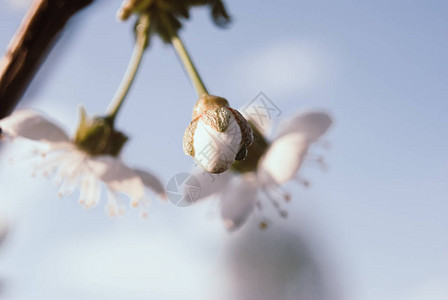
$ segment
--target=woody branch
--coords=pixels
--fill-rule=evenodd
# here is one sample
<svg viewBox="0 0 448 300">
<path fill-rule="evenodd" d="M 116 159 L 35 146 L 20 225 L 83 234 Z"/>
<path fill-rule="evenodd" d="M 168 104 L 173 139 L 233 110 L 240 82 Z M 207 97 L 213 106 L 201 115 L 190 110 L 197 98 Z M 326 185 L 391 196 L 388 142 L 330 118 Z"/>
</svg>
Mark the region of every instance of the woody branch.
<svg viewBox="0 0 448 300">
<path fill-rule="evenodd" d="M 21 98 L 45 57 L 52 46 L 58 33 L 62 30 L 69 19 L 81 9 L 92 3 L 94 0 L 35 0 L 24 18 L 19 28 L 10 43 L 4 55 L 0 61 L 0 119 L 10 114 Z"/>
</svg>

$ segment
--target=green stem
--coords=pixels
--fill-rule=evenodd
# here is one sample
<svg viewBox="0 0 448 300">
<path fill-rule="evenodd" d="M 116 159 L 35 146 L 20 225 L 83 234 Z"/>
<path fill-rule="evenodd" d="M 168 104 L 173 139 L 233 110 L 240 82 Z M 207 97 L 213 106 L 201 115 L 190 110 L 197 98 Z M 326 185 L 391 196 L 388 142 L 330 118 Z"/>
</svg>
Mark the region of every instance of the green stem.
<svg viewBox="0 0 448 300">
<path fill-rule="evenodd" d="M 163 19 L 165 27 L 171 38 L 171 43 L 183 65 L 185 70 L 187 73 L 193 85 L 199 98 L 204 95 L 208 95 L 207 90 L 191 58 L 182 41 L 176 32 L 172 27 L 169 21 L 164 18 Z"/>
<path fill-rule="evenodd" d="M 127 69 L 124 75 L 119 87 L 116 92 L 113 99 L 110 104 L 107 111 L 107 116 L 113 123 L 127 95 L 134 80 L 142 60 L 143 54 L 147 46 L 149 37 L 149 27 L 150 23 L 149 16 L 146 14 L 139 17 L 138 23 L 136 27 L 136 40 L 133 53 Z"/>
<path fill-rule="evenodd" d="M 171 42 L 186 71 L 187 72 L 192 83 L 193 84 L 197 94 L 199 98 L 200 97 L 208 94 L 207 90 L 204 84 L 201 79 L 199 74 L 193 63 L 191 58 L 188 53 L 182 41 L 177 34 L 174 34 L 171 39 Z"/>
</svg>

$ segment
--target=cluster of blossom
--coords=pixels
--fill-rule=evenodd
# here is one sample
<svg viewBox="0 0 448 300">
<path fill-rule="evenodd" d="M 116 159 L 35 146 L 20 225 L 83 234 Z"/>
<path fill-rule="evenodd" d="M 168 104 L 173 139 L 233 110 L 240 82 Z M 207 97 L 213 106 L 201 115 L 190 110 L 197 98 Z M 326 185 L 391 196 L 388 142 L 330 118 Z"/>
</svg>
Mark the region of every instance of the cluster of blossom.
<svg viewBox="0 0 448 300">
<path fill-rule="evenodd" d="M 221 216 L 227 229 L 231 231 L 238 229 L 247 219 L 254 209 L 261 211 L 264 206 L 262 201 L 267 200 L 277 210 L 281 217 L 287 217 L 287 210 L 283 208 L 281 202 L 290 202 L 290 195 L 282 191 L 281 186 L 292 180 L 307 187 L 310 183 L 299 175 L 299 171 L 308 154 L 309 149 L 328 129 L 332 123 L 331 117 L 323 111 L 310 110 L 300 112 L 287 119 L 280 122 L 278 131 L 271 142 L 267 140 L 268 132 L 264 132 L 250 116 L 247 117 L 253 129 L 254 141 L 248 149 L 248 154 L 245 160 L 235 162 L 228 171 L 221 174 L 211 174 L 197 168 L 191 174 L 198 180 L 202 191 L 198 196 L 188 198 L 195 202 L 212 196 L 219 197 Z M 268 219 L 263 216 L 260 222 L 260 227 L 265 229 L 268 224 Z M 315 160 L 321 167 L 326 166 L 321 156 Z M 184 193 L 188 194 L 191 187 L 186 186 Z"/>
<path fill-rule="evenodd" d="M 311 111 L 301 113 L 284 123 L 273 141 L 269 142 L 265 133 L 250 116 L 244 116 L 230 105 L 226 99 L 208 93 L 191 59 L 178 35 L 182 18 L 188 18 L 190 7 L 198 5 L 210 5 L 215 22 L 222 25 L 230 19 L 221 1 L 189 1 L 185 0 L 169 1 L 129 0 L 124 2 L 118 14 L 120 19 L 126 19 L 132 14 L 137 14 L 135 49 L 129 67 L 108 111 L 105 116 L 89 117 L 82 109 L 79 126 L 74 137 L 70 138 L 61 127 L 40 113 L 32 110 L 19 110 L 0 121 L 0 137 L 7 140 L 22 138 L 32 140 L 43 146 L 32 153 L 41 160 L 34 170 L 48 176 L 54 173 L 60 196 L 71 195 L 78 187 L 80 191 L 79 202 L 87 208 L 97 205 L 101 197 L 102 191 L 106 191 L 108 201 L 107 210 L 111 216 L 120 214 L 124 208 L 118 203 L 124 193 L 129 199 L 131 206 L 147 207 L 148 200 L 144 189 L 149 189 L 161 197 L 166 197 L 164 187 L 157 177 L 145 171 L 128 167 L 120 158 L 120 152 L 128 138 L 115 128 L 115 119 L 125 99 L 152 34 L 157 34 L 165 41 L 172 44 L 185 68 L 197 92 L 198 99 L 193 107 L 192 120 L 185 131 L 183 142 L 183 148 L 186 155 L 190 155 L 205 174 L 221 174 L 211 176 L 212 181 L 201 180 L 200 192 L 195 198 L 204 198 L 212 194 L 220 193 L 224 223 L 231 231 L 242 225 L 254 208 L 262 206 L 256 199 L 259 190 L 263 191 L 283 217 L 287 212 L 282 209 L 277 196 L 289 201 L 289 196 L 282 193 L 278 187 L 296 177 L 310 146 L 331 126 L 331 119 L 325 112 Z M 267 225 L 262 221 L 262 228 Z"/>
</svg>

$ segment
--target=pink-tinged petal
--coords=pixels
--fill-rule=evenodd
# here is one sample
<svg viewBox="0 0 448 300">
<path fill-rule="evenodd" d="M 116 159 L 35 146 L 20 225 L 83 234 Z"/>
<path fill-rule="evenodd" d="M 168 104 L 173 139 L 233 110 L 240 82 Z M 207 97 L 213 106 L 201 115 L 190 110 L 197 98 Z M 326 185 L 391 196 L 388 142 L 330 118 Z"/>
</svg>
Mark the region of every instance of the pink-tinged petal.
<svg viewBox="0 0 448 300">
<path fill-rule="evenodd" d="M 279 131 L 277 135 L 277 139 L 280 137 L 293 133 L 300 134 L 304 136 L 308 140 L 311 142 L 315 141 L 328 130 L 332 123 L 332 119 L 327 113 L 319 111 L 306 111 L 297 114 L 294 116 L 286 120 L 279 125 Z"/>
<path fill-rule="evenodd" d="M 65 132 L 58 126 L 45 118 L 35 111 L 29 110 L 18 110 L 9 116 L 1 120 L 0 121 L 0 127 L 4 132 L 13 137 L 23 137 L 31 140 L 54 143 L 67 142 L 69 139 Z"/>
<path fill-rule="evenodd" d="M 101 156 L 99 157 L 90 159 L 88 166 L 91 172 L 92 172 L 112 190 L 127 194 L 133 201 L 137 201 L 143 198 L 144 194 L 144 186 L 142 181 L 136 172 L 127 166 L 120 160 L 111 156 Z"/>
<path fill-rule="evenodd" d="M 158 195 L 163 198 L 166 198 L 165 188 L 157 177 L 151 174 L 146 171 L 137 169 L 133 169 L 143 182 L 144 186 L 148 188 Z"/>
<path fill-rule="evenodd" d="M 218 174 L 213 174 L 205 171 L 199 167 L 195 167 L 190 173 L 193 178 L 194 182 L 198 182 L 200 189 L 199 195 L 193 199 L 196 201 L 202 200 L 223 190 L 232 178 L 232 172 L 228 171 Z M 190 187 L 189 185 L 184 185 L 183 190 L 183 195 L 188 195 Z M 186 197 L 189 199 L 192 197 Z"/>
<path fill-rule="evenodd" d="M 275 140 L 266 153 L 261 159 L 258 165 L 258 169 L 257 173 L 260 181 L 266 185 L 273 185 L 271 184 L 281 185 L 292 179 L 300 168 L 310 145 L 310 141 L 304 134 L 298 133 L 290 133 Z"/>
<path fill-rule="evenodd" d="M 244 224 L 250 214 L 253 210 L 258 190 L 258 183 L 256 177 L 252 174 L 246 174 L 232 180 L 229 184 L 223 191 L 221 195 L 221 214 L 226 228 L 230 231 L 234 231 Z"/>
</svg>

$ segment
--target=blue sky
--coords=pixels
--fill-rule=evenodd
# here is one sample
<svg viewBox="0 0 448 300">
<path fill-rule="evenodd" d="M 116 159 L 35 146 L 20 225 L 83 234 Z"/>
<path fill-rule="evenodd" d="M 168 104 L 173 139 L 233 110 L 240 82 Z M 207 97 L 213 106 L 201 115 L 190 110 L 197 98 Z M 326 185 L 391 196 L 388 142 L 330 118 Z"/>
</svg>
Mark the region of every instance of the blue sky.
<svg viewBox="0 0 448 300">
<path fill-rule="evenodd" d="M 329 261 L 326 272 L 335 276 L 342 298 L 352 300 L 425 299 L 446 299 L 448 295 L 448 221 L 447 217 L 448 143 L 446 138 L 448 126 L 448 72 L 447 1 L 301 1 L 233 0 L 226 3 L 235 20 L 228 30 L 218 29 L 211 24 L 206 10 L 197 8 L 181 33 L 210 92 L 227 98 L 235 108 L 242 106 L 262 91 L 283 110 L 283 118 L 302 108 L 320 108 L 329 111 L 336 121 L 326 138 L 332 147 L 323 152 L 330 167 L 325 174 L 308 165 L 302 171 L 313 184 L 308 191 L 292 183 L 286 187 L 293 195 L 289 220 L 276 222 L 272 231 L 282 235 L 281 227 L 293 232 L 300 224 Z M 2 149 L 0 179 L 5 214 L 15 225 L 0 257 L 0 276 L 10 283 L 10 299 L 57 297 L 78 290 L 77 300 L 92 294 L 111 299 L 130 292 L 136 300 L 150 292 L 163 300 L 170 295 L 169 272 L 158 278 L 150 271 L 176 265 L 177 277 L 186 278 L 193 266 L 199 266 L 196 276 L 203 279 L 224 274 L 219 264 L 228 247 L 251 229 L 229 236 L 222 228 L 218 217 L 208 217 L 209 211 L 216 216 L 216 205 L 211 203 L 185 210 L 154 202 L 148 222 L 141 222 L 132 211 L 118 221 L 108 219 L 100 205 L 93 212 L 85 212 L 73 198 L 59 200 L 51 184 L 42 179 L 29 179 L 30 168 L 23 165 L 8 166 L 7 159 L 15 150 L 10 147 Z M 20 106 L 39 108 L 73 131 L 78 105 L 83 104 L 90 113 L 102 113 L 113 95 L 127 64 L 132 48 L 131 22 L 120 23 L 115 20 L 115 12 L 121 1 L 98 1 L 70 24 L 29 89 Z M 154 38 L 128 100 L 119 116 L 118 125 L 132 137 L 124 151 L 124 157 L 130 165 L 144 167 L 156 172 L 166 183 L 174 174 L 190 170 L 193 161 L 182 153 L 181 139 L 196 97 L 172 49 Z M 9 6 L 9 1 L 1 0 L 0 5 L 0 45 L 6 46 L 25 11 Z M 205 299 L 214 291 L 224 289 L 226 280 L 207 280 L 208 288 L 189 281 L 176 285 L 179 293 Z M 154 284 L 137 280 L 116 289 L 117 281 L 136 273 Z M 115 275 L 107 267 L 113 262 L 126 272 Z M 141 260 L 126 260 L 133 251 L 143 256 Z M 89 265 L 108 274 L 96 273 L 90 277 Z M 58 274 L 58 288 L 54 288 L 51 274 Z M 199 253 L 192 262 L 190 253 Z"/>
</svg>

